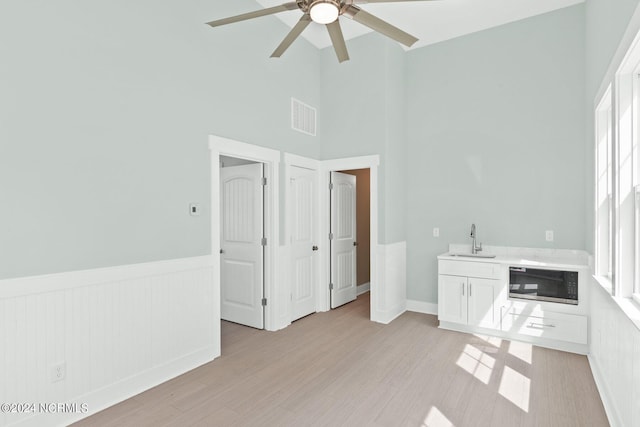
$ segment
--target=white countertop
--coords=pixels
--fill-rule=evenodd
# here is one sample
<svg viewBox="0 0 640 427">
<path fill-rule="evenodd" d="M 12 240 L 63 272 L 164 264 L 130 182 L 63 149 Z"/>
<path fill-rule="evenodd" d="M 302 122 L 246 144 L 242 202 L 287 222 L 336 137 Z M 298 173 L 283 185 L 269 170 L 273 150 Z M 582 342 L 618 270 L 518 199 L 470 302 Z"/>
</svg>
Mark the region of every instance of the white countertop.
<svg viewBox="0 0 640 427">
<path fill-rule="evenodd" d="M 576 250 L 533 248 L 506 247 L 494 246 L 484 246 L 482 251 L 478 253 L 482 255 L 497 255 L 493 258 L 455 256 L 455 254 L 471 254 L 471 245 L 451 244 L 448 252 L 438 256 L 438 260 L 453 260 L 471 262 L 498 263 L 516 266 L 542 267 L 557 268 L 588 268 L 590 265 L 590 259 L 589 255 L 586 251 Z"/>
</svg>

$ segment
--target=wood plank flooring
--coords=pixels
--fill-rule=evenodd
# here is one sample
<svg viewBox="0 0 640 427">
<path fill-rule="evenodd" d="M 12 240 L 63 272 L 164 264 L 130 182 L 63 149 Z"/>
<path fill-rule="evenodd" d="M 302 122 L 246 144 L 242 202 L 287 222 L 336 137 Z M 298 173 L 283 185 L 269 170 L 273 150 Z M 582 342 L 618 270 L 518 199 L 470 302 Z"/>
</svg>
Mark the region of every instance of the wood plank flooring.
<svg viewBox="0 0 640 427">
<path fill-rule="evenodd" d="M 366 293 L 356 301 L 333 311 L 309 316 L 278 332 L 261 331 L 226 322 L 222 323 L 222 356 L 214 361 L 79 422 L 77 426 L 311 426 L 333 425 L 356 426 L 478 427 L 485 426 L 609 426 L 586 357 L 493 338 L 476 336 L 437 329 L 437 317 L 407 312 L 386 326 L 369 321 L 369 297 Z"/>
</svg>

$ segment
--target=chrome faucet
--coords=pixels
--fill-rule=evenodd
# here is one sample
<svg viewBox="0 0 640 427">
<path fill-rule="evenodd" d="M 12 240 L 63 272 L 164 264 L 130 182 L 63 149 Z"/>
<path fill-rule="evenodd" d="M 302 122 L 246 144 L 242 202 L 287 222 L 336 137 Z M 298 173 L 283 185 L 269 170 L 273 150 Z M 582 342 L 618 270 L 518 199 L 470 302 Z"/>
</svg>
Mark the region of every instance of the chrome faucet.
<svg viewBox="0 0 640 427">
<path fill-rule="evenodd" d="M 472 254 L 476 254 L 479 252 L 477 251 L 482 251 L 482 244 L 477 245 L 476 242 L 476 228 L 475 224 L 472 224 L 471 229 L 470 237 L 474 240 L 472 240 L 472 245 L 471 250 Z"/>
</svg>

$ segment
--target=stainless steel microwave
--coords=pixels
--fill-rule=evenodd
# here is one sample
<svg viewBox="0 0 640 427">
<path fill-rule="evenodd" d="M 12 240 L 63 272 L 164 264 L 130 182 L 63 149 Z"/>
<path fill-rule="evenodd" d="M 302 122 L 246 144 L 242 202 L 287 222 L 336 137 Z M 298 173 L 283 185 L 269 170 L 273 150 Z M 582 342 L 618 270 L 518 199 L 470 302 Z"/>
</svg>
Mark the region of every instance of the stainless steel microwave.
<svg viewBox="0 0 640 427">
<path fill-rule="evenodd" d="M 576 305 L 578 304 L 578 272 L 574 271 L 553 270 L 523 267 L 512 267 L 509 268 L 509 297 L 513 298 L 544 301 Z"/>
</svg>

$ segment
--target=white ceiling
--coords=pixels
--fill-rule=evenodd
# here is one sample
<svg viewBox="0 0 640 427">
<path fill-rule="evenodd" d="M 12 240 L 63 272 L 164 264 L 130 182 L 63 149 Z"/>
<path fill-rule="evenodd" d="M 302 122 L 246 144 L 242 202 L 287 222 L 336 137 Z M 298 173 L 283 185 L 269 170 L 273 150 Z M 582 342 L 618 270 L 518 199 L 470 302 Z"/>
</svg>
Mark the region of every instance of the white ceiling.
<svg viewBox="0 0 640 427">
<path fill-rule="evenodd" d="M 440 0 L 438 1 L 415 1 L 395 3 L 361 4 L 357 6 L 365 10 L 420 39 L 411 49 L 420 47 L 540 14 L 584 2 L 584 0 Z M 331 45 L 326 29 L 313 22 L 301 35 L 318 48 L 323 48 Z M 341 17 L 340 21 L 345 39 L 351 39 L 373 31 L 345 17 Z M 295 10 L 275 15 L 292 28 L 299 19 L 302 12 Z M 275 6 L 291 0 L 255 0 L 263 7 Z"/>
</svg>

